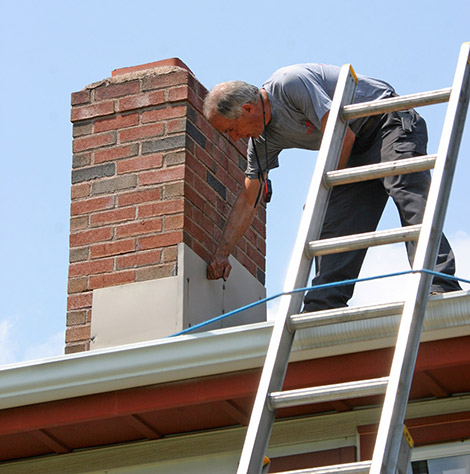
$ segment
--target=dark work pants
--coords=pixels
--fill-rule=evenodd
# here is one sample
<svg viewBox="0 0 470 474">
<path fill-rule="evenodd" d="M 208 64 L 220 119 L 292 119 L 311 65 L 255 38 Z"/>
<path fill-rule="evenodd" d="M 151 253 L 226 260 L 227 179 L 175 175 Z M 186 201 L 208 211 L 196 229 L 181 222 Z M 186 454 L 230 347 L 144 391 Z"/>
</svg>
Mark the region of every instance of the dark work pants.
<svg viewBox="0 0 470 474">
<path fill-rule="evenodd" d="M 333 187 L 321 235 L 321 239 L 374 231 L 378 224 L 389 196 L 394 200 L 398 210 L 402 226 L 414 225 L 422 222 L 431 177 L 429 171 L 425 171 Z M 376 121 L 375 125 L 365 133 L 359 132 L 347 167 L 397 160 L 426 154 L 427 134 L 425 122 L 414 110 L 405 112 L 412 124 L 412 131 L 406 131 L 402 125 L 402 115 L 395 113 L 386 114 Z M 317 285 L 357 278 L 366 253 L 366 249 L 316 257 L 316 275 L 311 285 Z M 354 291 L 354 284 L 309 291 L 304 300 L 306 312 L 346 306 Z M 446 238 L 442 235 L 435 271 L 451 275 L 455 274 L 455 262 L 453 253 Z M 461 290 L 459 284 L 453 280 L 435 277 L 431 287 L 431 291 L 443 292 Z M 407 242 L 407 251 L 410 264 L 412 264 L 416 246 L 416 242 Z"/>
</svg>

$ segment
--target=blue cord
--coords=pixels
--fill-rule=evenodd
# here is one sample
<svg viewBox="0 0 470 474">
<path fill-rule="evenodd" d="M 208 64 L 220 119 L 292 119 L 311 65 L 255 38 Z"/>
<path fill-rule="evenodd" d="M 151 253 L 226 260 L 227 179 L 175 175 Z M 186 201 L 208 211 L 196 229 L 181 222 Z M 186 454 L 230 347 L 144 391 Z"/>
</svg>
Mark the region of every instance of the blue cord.
<svg viewBox="0 0 470 474">
<path fill-rule="evenodd" d="M 280 293 L 249 304 L 224 314 L 195 325 L 179 332 L 167 337 L 174 337 L 182 335 L 216 322 L 224 319 L 241 312 L 252 308 L 258 305 L 263 304 L 280 297 L 286 295 L 313 290 L 341 286 L 356 283 L 375 280 L 385 278 L 417 273 L 424 273 L 445 278 L 451 280 L 458 281 L 470 284 L 470 280 L 467 280 L 438 272 L 424 269 L 419 270 L 410 270 L 388 274 L 357 279 L 346 280 L 338 282 L 329 283 L 301 288 L 299 288 L 289 291 Z"/>
</svg>

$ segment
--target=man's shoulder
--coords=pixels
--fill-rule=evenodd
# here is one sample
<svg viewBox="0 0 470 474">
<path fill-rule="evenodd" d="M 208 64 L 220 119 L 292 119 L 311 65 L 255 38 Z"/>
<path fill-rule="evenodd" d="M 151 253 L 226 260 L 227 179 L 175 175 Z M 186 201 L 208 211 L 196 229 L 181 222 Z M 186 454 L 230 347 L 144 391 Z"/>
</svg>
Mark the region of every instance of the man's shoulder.
<svg viewBox="0 0 470 474">
<path fill-rule="evenodd" d="M 300 80 L 306 79 L 307 80 L 321 81 L 328 77 L 337 75 L 339 71 L 340 67 L 325 64 L 315 63 L 299 63 L 282 67 L 275 71 L 265 83 L 264 85 L 276 84 L 280 84 L 287 87 L 292 84 L 296 84 Z"/>
</svg>

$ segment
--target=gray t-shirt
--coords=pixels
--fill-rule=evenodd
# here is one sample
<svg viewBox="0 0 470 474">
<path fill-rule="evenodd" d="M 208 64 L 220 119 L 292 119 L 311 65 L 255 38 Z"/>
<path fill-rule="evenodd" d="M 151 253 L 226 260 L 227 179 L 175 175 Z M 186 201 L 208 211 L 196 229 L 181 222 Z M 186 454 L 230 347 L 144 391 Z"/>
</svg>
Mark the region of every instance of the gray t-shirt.
<svg viewBox="0 0 470 474">
<path fill-rule="evenodd" d="M 272 118 L 266 129 L 266 133 L 268 148 L 268 156 L 267 161 L 263 134 L 254 140 L 258 154 L 262 170 L 271 169 L 279 166 L 278 157 L 281 150 L 289 148 L 298 148 L 314 150 L 319 150 L 322 137 L 320 130 L 322 117 L 330 110 L 331 104 L 339 74 L 340 68 L 336 66 L 309 63 L 295 65 L 282 68 L 275 72 L 262 86 L 266 90 L 271 104 Z M 353 103 L 369 101 L 389 97 L 394 91 L 392 86 L 383 81 L 358 75 L 358 83 Z M 251 178 L 258 178 L 259 166 L 254 152 L 253 141 L 251 138 L 248 147 L 248 162 L 245 174 Z M 348 124 L 356 134 L 366 119 L 356 119 Z"/>
</svg>

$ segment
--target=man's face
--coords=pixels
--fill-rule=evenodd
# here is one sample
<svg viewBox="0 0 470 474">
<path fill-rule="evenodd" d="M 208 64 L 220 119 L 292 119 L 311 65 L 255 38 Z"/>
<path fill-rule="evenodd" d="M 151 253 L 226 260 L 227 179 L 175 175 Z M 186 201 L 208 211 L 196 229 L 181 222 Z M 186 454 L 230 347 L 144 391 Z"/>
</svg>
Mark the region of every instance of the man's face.
<svg viewBox="0 0 470 474">
<path fill-rule="evenodd" d="M 217 113 L 210 121 L 213 126 L 219 131 L 223 133 L 227 133 L 234 141 L 241 139 L 245 139 L 249 137 L 256 138 L 260 136 L 263 131 L 264 127 L 262 116 L 257 113 L 256 107 L 251 104 L 244 104 L 242 107 L 242 113 L 240 117 L 236 119 L 228 119 Z"/>
</svg>

